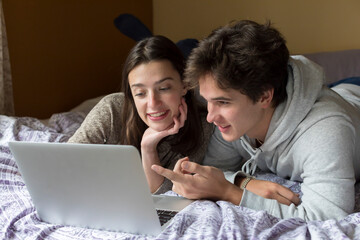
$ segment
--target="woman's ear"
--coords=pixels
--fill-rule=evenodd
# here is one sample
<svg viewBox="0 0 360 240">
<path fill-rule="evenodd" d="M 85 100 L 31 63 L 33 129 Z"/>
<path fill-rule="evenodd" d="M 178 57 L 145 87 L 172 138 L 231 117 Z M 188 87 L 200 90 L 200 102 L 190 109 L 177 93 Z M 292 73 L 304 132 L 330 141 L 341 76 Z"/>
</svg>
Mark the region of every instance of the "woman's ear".
<svg viewBox="0 0 360 240">
<path fill-rule="evenodd" d="M 182 92 L 182 96 L 185 96 L 188 90 L 186 86 L 183 86 Z"/>
<path fill-rule="evenodd" d="M 265 91 L 264 92 L 262 96 L 261 96 L 259 101 L 263 108 L 267 108 L 272 106 L 272 102 L 274 91 L 274 90 L 275 89 L 271 88 Z"/>
</svg>

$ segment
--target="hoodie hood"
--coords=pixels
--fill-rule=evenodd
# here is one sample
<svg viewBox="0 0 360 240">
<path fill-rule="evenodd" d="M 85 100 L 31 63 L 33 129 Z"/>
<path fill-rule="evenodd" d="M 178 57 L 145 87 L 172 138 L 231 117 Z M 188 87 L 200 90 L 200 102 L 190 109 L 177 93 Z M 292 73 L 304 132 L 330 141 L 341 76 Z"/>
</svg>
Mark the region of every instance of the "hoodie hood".
<svg viewBox="0 0 360 240">
<path fill-rule="evenodd" d="M 263 149 L 265 151 L 271 151 L 290 137 L 299 124 L 306 116 L 312 108 L 319 96 L 324 82 L 325 77 L 323 69 L 317 64 L 302 56 L 294 56 L 289 59 L 288 68 L 288 82 L 286 87 L 287 95 L 287 99 L 277 107 L 273 114 L 265 140 L 266 144 L 264 144 Z"/>
<path fill-rule="evenodd" d="M 255 149 L 252 147 L 251 140 L 246 136 L 242 136 L 241 141 L 243 146 L 252 157 L 243 165 L 243 170 L 244 172 L 253 174 L 257 166 L 258 156 L 265 154 L 266 155 L 260 158 L 271 159 L 276 149 L 285 142 L 290 141 L 290 137 L 294 132 L 297 127 L 303 120 L 312 108 L 320 93 L 323 85 L 325 76 L 322 68 L 317 64 L 302 56 L 293 56 L 289 58 L 288 67 L 288 80 L 286 88 L 287 94 L 287 98 L 284 102 L 277 106 L 272 117 L 264 143 L 260 148 Z"/>
</svg>

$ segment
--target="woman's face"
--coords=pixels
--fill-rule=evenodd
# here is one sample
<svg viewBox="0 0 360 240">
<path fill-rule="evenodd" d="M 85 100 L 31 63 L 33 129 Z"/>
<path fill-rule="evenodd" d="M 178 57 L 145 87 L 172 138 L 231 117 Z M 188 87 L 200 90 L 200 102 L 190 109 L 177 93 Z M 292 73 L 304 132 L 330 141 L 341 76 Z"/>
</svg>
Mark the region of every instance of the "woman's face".
<svg viewBox="0 0 360 240">
<path fill-rule="evenodd" d="M 179 116 L 179 107 L 181 103 L 182 96 L 184 96 L 187 91 L 184 87 L 179 74 L 169 60 L 161 60 L 159 61 L 152 61 L 148 63 L 141 64 L 134 68 L 129 74 L 129 83 L 138 113 L 147 126 L 157 131 L 161 131 L 167 129 L 174 123 L 173 118 Z"/>
</svg>

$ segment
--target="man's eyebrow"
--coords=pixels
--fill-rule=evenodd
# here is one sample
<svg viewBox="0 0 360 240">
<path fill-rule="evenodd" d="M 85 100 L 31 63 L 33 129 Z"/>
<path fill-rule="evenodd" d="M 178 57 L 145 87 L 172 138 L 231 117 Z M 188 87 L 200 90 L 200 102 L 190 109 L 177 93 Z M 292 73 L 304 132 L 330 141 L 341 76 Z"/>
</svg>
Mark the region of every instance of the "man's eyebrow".
<svg viewBox="0 0 360 240">
<path fill-rule="evenodd" d="M 175 80 L 171 77 L 167 77 L 162 79 L 161 79 L 157 81 L 156 81 L 154 85 L 158 85 L 164 82 L 164 81 L 171 80 Z M 133 84 L 130 86 L 131 88 L 136 87 L 144 87 L 145 85 L 141 83 L 135 83 L 137 84 Z"/>
<path fill-rule="evenodd" d="M 231 98 L 221 97 L 214 97 L 216 98 L 211 98 L 212 101 L 232 101 L 232 99 Z"/>
</svg>

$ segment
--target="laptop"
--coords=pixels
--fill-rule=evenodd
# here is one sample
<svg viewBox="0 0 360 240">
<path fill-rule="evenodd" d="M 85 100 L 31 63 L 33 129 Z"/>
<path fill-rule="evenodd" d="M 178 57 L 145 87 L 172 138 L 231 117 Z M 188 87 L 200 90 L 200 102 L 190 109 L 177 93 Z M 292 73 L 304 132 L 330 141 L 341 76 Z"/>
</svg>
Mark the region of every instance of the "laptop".
<svg viewBox="0 0 360 240">
<path fill-rule="evenodd" d="M 38 215 L 41 220 L 49 223 L 98 229 L 156 236 L 166 227 L 169 222 L 161 225 L 157 212 L 170 212 L 170 216 L 165 218 L 171 219 L 174 214 L 190 204 L 192 200 L 176 196 L 152 195 L 148 186 L 141 162 L 140 154 L 135 147 L 126 145 L 83 144 L 69 143 L 15 142 L 9 142 L 10 149 L 13 154 L 31 197 Z"/>
</svg>

